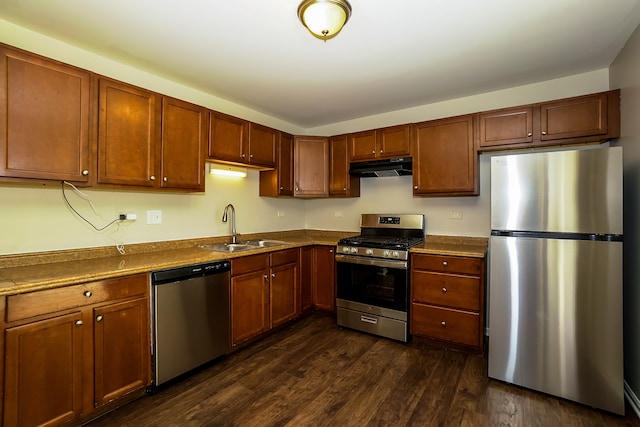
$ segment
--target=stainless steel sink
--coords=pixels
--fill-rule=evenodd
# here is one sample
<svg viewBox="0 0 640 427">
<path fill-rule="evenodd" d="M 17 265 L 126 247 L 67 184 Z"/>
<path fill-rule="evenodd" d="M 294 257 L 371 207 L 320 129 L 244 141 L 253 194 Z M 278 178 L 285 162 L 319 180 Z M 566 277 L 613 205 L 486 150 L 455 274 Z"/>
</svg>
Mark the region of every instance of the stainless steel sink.
<svg viewBox="0 0 640 427">
<path fill-rule="evenodd" d="M 266 248 L 281 246 L 286 244 L 286 242 L 279 241 L 275 240 L 269 240 L 263 239 L 261 240 L 256 240 L 246 241 L 238 243 L 223 243 L 208 245 L 202 245 L 198 247 L 202 249 L 228 253 L 233 252 L 237 252 L 249 250 L 253 249 Z"/>
</svg>

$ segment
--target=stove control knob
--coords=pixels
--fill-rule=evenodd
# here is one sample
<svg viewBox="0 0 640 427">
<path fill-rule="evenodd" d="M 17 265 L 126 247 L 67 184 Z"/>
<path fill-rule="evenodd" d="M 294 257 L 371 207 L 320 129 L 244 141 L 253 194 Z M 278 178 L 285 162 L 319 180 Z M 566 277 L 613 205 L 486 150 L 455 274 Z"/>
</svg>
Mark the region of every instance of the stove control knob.
<svg viewBox="0 0 640 427">
<path fill-rule="evenodd" d="M 350 252 L 355 254 L 356 252 L 357 254 L 358 250 L 356 247 L 351 247 L 350 250 Z"/>
<path fill-rule="evenodd" d="M 350 248 L 345 246 L 346 247 L 342 247 L 342 252 L 344 253 L 348 253 L 350 252 Z"/>
<path fill-rule="evenodd" d="M 397 251 L 393 251 L 392 256 L 398 258 L 399 256 L 399 252 Z"/>
<path fill-rule="evenodd" d="M 391 256 L 391 252 L 388 250 L 384 250 L 383 252 L 383 256 L 385 257 L 389 257 Z"/>
<path fill-rule="evenodd" d="M 373 255 L 373 250 L 371 249 L 366 249 L 366 252 L 365 250 L 366 255 Z"/>
</svg>

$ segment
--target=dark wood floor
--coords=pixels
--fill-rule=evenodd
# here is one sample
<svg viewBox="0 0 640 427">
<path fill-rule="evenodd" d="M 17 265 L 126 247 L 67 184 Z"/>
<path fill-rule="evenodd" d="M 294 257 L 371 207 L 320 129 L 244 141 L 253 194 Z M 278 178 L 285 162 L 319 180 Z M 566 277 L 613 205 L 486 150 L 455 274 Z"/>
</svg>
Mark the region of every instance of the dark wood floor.
<svg viewBox="0 0 640 427">
<path fill-rule="evenodd" d="M 334 317 L 314 314 L 152 395 L 148 395 L 89 424 L 93 427 L 108 426 L 381 426 L 640 426 L 640 421 L 631 408 L 627 408 L 626 417 L 621 417 L 489 379 L 487 375 L 487 358 L 443 349 L 417 340 L 404 344 L 336 327 Z"/>
</svg>

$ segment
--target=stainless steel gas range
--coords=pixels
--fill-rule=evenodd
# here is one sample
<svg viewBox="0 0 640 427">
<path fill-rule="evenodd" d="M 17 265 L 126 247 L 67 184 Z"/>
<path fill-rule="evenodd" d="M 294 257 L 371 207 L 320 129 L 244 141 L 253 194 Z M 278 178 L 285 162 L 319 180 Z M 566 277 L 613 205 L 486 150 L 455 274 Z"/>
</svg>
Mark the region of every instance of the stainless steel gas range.
<svg viewBox="0 0 640 427">
<path fill-rule="evenodd" d="M 408 328 L 409 286 L 409 248 L 424 243 L 425 229 L 425 219 L 423 214 L 362 214 L 361 219 L 361 235 L 339 240 L 336 256 L 337 280 L 337 322 L 339 326 L 350 328 L 405 342 L 409 339 Z"/>
</svg>

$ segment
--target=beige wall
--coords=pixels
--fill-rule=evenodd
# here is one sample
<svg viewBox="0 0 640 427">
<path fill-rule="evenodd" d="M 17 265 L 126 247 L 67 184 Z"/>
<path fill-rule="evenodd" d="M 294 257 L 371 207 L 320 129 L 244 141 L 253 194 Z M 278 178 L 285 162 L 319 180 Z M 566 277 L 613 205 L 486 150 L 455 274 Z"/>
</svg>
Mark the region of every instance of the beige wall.
<svg viewBox="0 0 640 427">
<path fill-rule="evenodd" d="M 640 326 L 640 263 L 638 263 L 638 255 L 640 248 L 640 224 L 638 220 L 640 216 L 640 145 L 640 80 L 640 27 L 632 35 L 610 68 L 611 87 L 621 89 L 621 137 L 618 142 L 624 150 L 624 303 L 625 381 L 637 412 L 640 408 L 638 397 L 640 393 Z"/>
<path fill-rule="evenodd" d="M 397 212 L 424 213 L 427 218 L 427 231 L 432 234 L 487 236 L 489 232 L 488 156 L 480 156 L 481 193 L 479 197 L 447 198 L 413 198 L 410 177 L 363 179 L 361 197 L 357 199 L 298 200 L 258 198 L 258 172 L 250 171 L 246 180 L 226 181 L 208 175 L 205 194 L 184 194 L 88 190 L 83 190 L 91 199 L 102 218 L 94 214 L 86 201 L 73 195 L 70 189 L 67 193 L 74 206 L 100 227 L 123 211 L 137 213 L 138 221 L 97 232 L 80 220 L 66 207 L 59 187 L 36 188 L 0 184 L 0 255 L 17 253 L 158 241 L 222 235 L 228 234 L 229 226 L 221 222 L 222 211 L 227 202 L 237 206 L 238 232 L 243 233 L 304 228 L 348 230 L 358 230 L 359 215 L 364 212 Z M 403 123 L 413 122 L 607 90 L 609 74 L 606 69 L 560 79 L 417 107 L 311 129 L 301 129 L 294 125 L 110 60 L 29 31 L 0 20 L 0 41 L 143 87 L 296 134 L 330 135 Z M 146 210 L 162 210 L 163 223 L 159 225 L 146 225 Z M 463 211 L 463 220 L 449 219 L 453 210 Z M 278 218 L 277 211 L 284 212 L 284 216 Z"/>
</svg>

